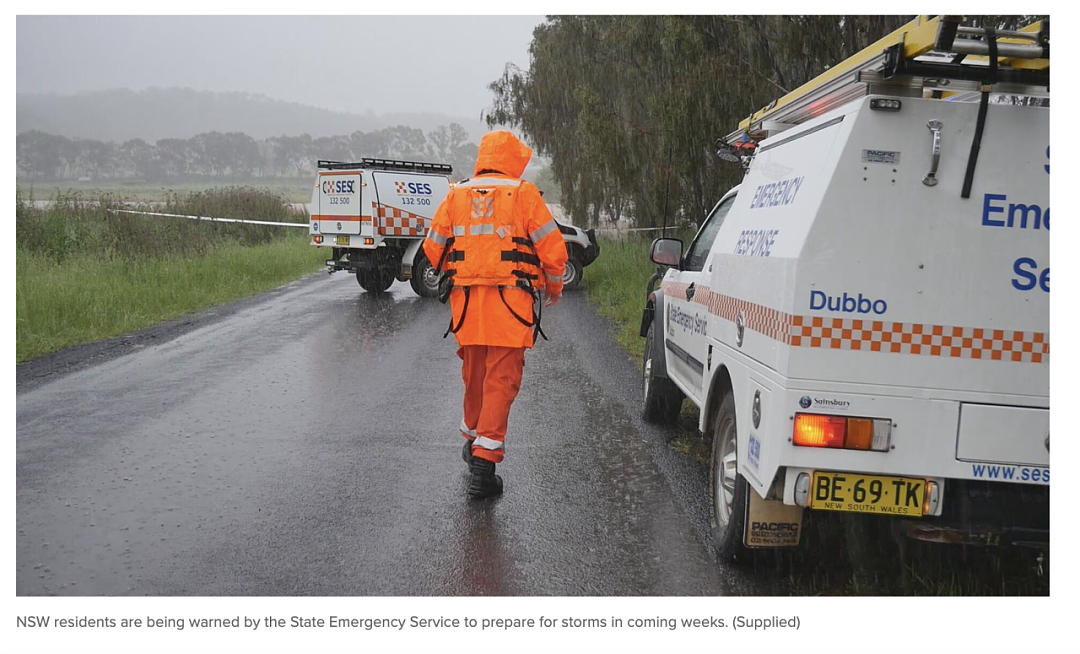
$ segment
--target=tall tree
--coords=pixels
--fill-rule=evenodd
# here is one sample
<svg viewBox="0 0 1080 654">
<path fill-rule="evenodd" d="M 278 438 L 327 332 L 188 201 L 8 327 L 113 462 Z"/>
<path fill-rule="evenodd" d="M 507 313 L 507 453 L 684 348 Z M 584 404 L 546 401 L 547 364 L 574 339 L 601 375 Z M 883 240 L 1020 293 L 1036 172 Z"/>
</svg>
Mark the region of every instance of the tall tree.
<svg viewBox="0 0 1080 654">
<path fill-rule="evenodd" d="M 552 169 L 561 188 L 564 206 L 576 220 L 597 220 L 601 211 L 613 216 L 626 208 L 642 226 L 659 225 L 666 215 L 699 221 L 722 191 L 739 180 L 741 170 L 718 164 L 712 154 L 712 140 L 731 131 L 739 120 L 907 21 L 901 16 L 557 16 L 534 29 L 528 72 L 509 65 L 502 76 L 490 85 L 495 99 L 487 123 L 520 127 L 542 154 L 552 157 Z"/>
</svg>

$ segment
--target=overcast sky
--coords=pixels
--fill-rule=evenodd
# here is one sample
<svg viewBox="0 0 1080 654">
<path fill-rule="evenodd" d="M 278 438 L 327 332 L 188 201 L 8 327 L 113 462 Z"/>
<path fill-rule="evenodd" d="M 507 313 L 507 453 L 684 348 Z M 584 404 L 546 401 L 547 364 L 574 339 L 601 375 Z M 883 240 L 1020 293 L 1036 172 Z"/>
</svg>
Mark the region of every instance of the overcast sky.
<svg viewBox="0 0 1080 654">
<path fill-rule="evenodd" d="M 214 91 L 244 91 L 335 110 L 362 113 L 431 111 L 474 119 L 492 104 L 487 85 L 500 76 L 507 61 L 527 68 L 532 29 L 543 21 L 543 16 L 345 16 L 341 17 L 167 16 L 133 17 L 123 16 L 21 16 L 17 18 L 17 91 L 70 93 L 114 88 L 181 87 Z"/>
</svg>

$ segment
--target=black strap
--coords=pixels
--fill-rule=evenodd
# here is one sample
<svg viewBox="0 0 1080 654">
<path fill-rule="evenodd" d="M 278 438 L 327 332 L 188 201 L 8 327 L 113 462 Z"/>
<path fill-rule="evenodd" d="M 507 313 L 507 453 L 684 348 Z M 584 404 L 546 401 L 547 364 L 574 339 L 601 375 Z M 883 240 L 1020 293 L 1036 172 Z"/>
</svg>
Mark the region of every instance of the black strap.
<svg viewBox="0 0 1080 654">
<path fill-rule="evenodd" d="M 550 340 L 548 338 L 541 328 L 543 305 L 543 295 L 530 286 L 530 290 L 534 299 L 534 307 L 534 319 L 536 326 L 533 336 L 533 341 L 535 345 L 537 333 L 546 341 Z"/>
<path fill-rule="evenodd" d="M 465 260 L 465 252 L 461 250 L 452 250 L 446 260 L 450 262 L 463 261 Z"/>
<path fill-rule="evenodd" d="M 448 334 L 452 333 L 456 334 L 460 330 L 463 325 L 469 304 L 471 286 L 464 286 L 463 290 L 465 298 L 460 318 L 456 327 L 454 327 L 452 314 L 448 330 L 444 333 L 443 338 L 445 338 Z"/>
<path fill-rule="evenodd" d="M 537 255 L 530 253 L 513 250 L 505 250 L 501 252 L 501 261 L 509 261 L 513 262 L 526 263 L 531 265 L 540 266 L 540 261 Z"/>
<path fill-rule="evenodd" d="M 523 280 L 535 280 L 540 279 L 538 275 L 531 274 L 520 270 L 513 270 L 512 273 Z"/>
<path fill-rule="evenodd" d="M 525 326 L 534 328 L 533 337 L 533 343 L 535 343 L 537 334 L 549 341 L 541 326 L 543 301 L 537 290 L 524 280 L 520 280 L 517 284 L 511 288 L 518 288 L 528 291 L 532 297 L 534 309 L 532 322 L 527 321 L 517 314 L 505 299 L 504 290 L 505 286 L 498 286 L 500 297 L 504 304 L 513 317 Z M 535 307 L 540 306 L 539 312 Z"/>
<path fill-rule="evenodd" d="M 970 198 L 972 184 L 986 120 L 990 90 L 994 81 L 996 81 L 998 68 L 996 32 L 993 28 L 985 28 L 985 33 L 988 44 L 989 68 L 989 81 L 981 95 L 975 133 L 970 152 L 961 194 L 961 198 Z"/>
<path fill-rule="evenodd" d="M 498 289 L 500 297 L 504 304 L 515 319 L 523 325 L 527 327 L 533 327 L 537 324 L 535 321 L 531 322 L 527 321 L 516 313 L 506 300 L 504 293 L 504 286 L 499 286 Z M 522 288 L 519 286 L 514 286 L 513 288 Z"/>
</svg>

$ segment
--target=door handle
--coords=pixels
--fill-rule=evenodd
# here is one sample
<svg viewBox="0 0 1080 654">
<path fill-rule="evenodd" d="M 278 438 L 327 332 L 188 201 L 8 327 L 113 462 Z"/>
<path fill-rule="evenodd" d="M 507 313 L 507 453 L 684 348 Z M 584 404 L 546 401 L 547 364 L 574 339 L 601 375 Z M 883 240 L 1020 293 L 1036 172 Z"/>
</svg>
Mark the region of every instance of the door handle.
<svg viewBox="0 0 1080 654">
<path fill-rule="evenodd" d="M 930 120 L 927 124 L 928 129 L 932 132 L 932 141 L 931 164 L 929 172 L 924 176 L 923 183 L 928 186 L 935 186 L 938 182 L 936 177 L 941 153 L 941 132 L 943 125 L 941 121 L 937 120 Z"/>
<path fill-rule="evenodd" d="M 685 294 L 687 301 L 691 301 L 695 294 L 696 290 L 695 283 L 691 283 L 687 288 Z"/>
</svg>

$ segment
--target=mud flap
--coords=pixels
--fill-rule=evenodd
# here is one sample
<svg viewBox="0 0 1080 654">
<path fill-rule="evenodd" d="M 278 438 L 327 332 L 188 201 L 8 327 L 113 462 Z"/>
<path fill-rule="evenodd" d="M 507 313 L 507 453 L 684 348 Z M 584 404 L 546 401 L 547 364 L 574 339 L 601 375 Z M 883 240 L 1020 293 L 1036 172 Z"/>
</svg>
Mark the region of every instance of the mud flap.
<svg viewBox="0 0 1080 654">
<path fill-rule="evenodd" d="M 800 543 L 803 508 L 796 505 L 785 505 L 781 500 L 765 500 L 751 489 L 747 494 L 749 498 L 745 522 L 744 545 L 750 548 L 794 547 Z"/>
<path fill-rule="evenodd" d="M 400 271 L 398 279 L 403 281 L 407 281 L 411 279 L 413 274 L 414 262 L 423 243 L 423 239 L 415 239 L 410 244 L 406 250 L 400 262 Z"/>
</svg>

